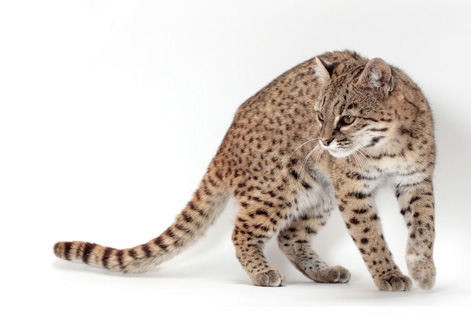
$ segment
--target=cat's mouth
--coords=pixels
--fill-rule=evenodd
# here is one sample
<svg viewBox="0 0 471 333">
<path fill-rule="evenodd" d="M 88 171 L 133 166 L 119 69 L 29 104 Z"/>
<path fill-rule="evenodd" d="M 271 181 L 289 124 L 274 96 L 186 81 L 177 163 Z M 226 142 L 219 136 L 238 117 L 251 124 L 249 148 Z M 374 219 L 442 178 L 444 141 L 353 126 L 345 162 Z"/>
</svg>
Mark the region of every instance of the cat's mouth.
<svg viewBox="0 0 471 333">
<path fill-rule="evenodd" d="M 355 150 L 352 146 L 344 147 L 338 145 L 336 141 L 331 142 L 327 145 L 322 142 L 323 141 L 319 139 L 321 148 L 325 150 L 332 156 L 336 158 L 344 158 L 352 154 Z"/>
</svg>

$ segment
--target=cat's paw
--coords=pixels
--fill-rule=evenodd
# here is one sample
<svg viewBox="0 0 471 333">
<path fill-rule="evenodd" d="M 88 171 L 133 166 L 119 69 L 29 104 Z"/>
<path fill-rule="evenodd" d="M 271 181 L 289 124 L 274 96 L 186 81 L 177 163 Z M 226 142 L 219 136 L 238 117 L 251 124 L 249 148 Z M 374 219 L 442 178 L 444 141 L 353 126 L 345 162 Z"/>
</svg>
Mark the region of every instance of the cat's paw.
<svg viewBox="0 0 471 333">
<path fill-rule="evenodd" d="M 374 278 L 374 282 L 379 289 L 385 291 L 409 291 L 412 286 L 412 281 L 406 276 L 399 272 L 393 272 L 391 273 L 382 275 Z"/>
<path fill-rule="evenodd" d="M 435 283 L 436 269 L 433 260 L 425 258 L 416 258 L 412 259 L 408 259 L 407 264 L 408 270 L 410 275 L 417 285 L 420 288 L 424 290 L 428 290 L 432 289 Z"/>
<path fill-rule="evenodd" d="M 255 274 L 252 279 L 254 285 L 258 286 L 273 287 L 277 287 L 283 285 L 284 281 L 284 278 L 282 274 L 276 270 L 271 269 L 266 271 L 265 271 Z"/>
<path fill-rule="evenodd" d="M 350 272 L 345 268 L 341 266 L 332 266 L 334 267 L 329 267 L 313 272 L 305 272 L 311 274 L 307 275 L 313 280 L 317 282 L 326 283 L 345 283 L 349 281 L 351 276 Z"/>
</svg>

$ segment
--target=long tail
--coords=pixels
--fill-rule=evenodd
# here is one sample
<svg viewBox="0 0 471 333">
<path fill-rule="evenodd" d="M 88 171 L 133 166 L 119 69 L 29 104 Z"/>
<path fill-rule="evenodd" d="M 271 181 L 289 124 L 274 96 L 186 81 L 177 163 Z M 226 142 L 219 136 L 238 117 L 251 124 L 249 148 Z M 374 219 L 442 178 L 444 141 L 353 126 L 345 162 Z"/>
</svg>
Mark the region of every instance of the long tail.
<svg viewBox="0 0 471 333">
<path fill-rule="evenodd" d="M 127 249 L 117 249 L 87 242 L 77 241 L 55 243 L 54 252 L 57 257 L 74 262 L 78 262 L 119 272 L 128 273 L 134 273 L 143 272 L 163 262 L 172 258 L 187 248 L 201 238 L 225 207 L 229 197 L 222 182 L 214 177 L 208 172 L 203 179 L 198 189 L 194 194 L 192 199 L 178 216 L 173 224 L 160 235 L 146 243 Z"/>
</svg>

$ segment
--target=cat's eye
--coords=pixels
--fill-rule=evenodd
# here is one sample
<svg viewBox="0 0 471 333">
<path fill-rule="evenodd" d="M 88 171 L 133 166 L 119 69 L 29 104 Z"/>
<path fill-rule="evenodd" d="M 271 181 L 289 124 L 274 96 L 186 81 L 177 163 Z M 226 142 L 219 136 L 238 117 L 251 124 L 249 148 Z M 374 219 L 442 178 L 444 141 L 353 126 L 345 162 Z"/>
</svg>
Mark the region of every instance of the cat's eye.
<svg viewBox="0 0 471 333">
<path fill-rule="evenodd" d="M 319 121 L 322 122 L 324 121 L 324 116 L 322 112 L 318 112 L 317 115 Z"/>
<path fill-rule="evenodd" d="M 354 117 L 347 115 L 341 118 L 342 123 L 345 125 L 349 125 L 353 123 L 355 119 Z"/>
</svg>

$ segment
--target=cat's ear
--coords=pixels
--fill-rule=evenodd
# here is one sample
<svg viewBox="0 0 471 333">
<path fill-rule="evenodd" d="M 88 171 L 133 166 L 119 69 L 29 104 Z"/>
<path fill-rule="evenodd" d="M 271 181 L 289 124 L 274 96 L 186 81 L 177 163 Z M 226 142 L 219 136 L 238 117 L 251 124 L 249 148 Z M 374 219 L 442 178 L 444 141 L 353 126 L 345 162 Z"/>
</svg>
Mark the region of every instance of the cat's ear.
<svg viewBox="0 0 471 333">
<path fill-rule="evenodd" d="M 330 63 L 325 61 L 318 57 L 315 58 L 316 65 L 314 71 L 315 69 L 315 75 L 317 79 L 318 82 L 322 85 L 329 83 L 330 80 L 333 72 L 335 68 L 338 64 L 336 63 Z"/>
<path fill-rule="evenodd" d="M 387 97 L 394 87 L 394 82 L 392 74 L 391 69 L 387 63 L 383 60 L 379 58 L 374 58 L 368 62 L 359 79 L 359 83 L 365 85 L 374 91 L 376 96 L 380 99 Z"/>
</svg>

